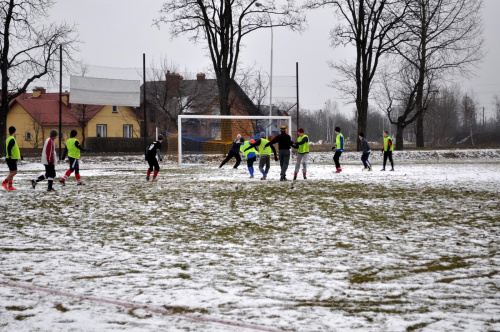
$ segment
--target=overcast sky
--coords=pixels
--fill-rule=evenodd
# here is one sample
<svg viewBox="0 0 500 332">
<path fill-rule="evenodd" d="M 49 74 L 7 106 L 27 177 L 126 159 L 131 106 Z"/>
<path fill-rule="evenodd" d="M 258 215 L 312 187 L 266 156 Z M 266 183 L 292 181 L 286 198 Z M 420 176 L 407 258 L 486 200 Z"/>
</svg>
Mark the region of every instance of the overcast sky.
<svg viewBox="0 0 500 332">
<path fill-rule="evenodd" d="M 198 72 L 208 72 L 210 62 L 203 44 L 194 44 L 185 36 L 172 40 L 167 25 L 162 25 L 160 29 L 152 25 L 153 19 L 159 16 L 158 12 L 164 0 L 59 0 L 51 11 L 51 20 L 77 24 L 79 39 L 84 43 L 79 46 L 80 50 L 78 57 L 90 65 L 109 67 L 142 68 L 142 54 L 145 53 L 147 65 L 153 59 L 166 58 L 180 67 L 181 71 Z M 300 34 L 281 28 L 274 28 L 273 95 L 277 98 L 295 98 L 295 63 L 299 62 L 300 108 L 321 109 L 328 99 L 337 100 L 341 108 L 346 111 L 352 109 L 353 105 L 345 105 L 345 101 L 338 99 L 338 93 L 328 86 L 336 74 L 328 65 L 328 61 L 352 57 L 353 53 L 351 49 L 334 49 L 330 47 L 329 32 L 335 24 L 333 9 L 324 9 L 307 13 L 308 29 Z M 498 34 L 500 33 L 500 0 L 484 0 L 484 31 L 486 56 L 476 71 L 477 76 L 468 80 L 456 78 L 462 85 L 464 90 L 473 90 L 479 99 L 481 107 L 485 106 L 486 114 L 492 114 L 492 96 L 500 93 L 500 46 Z M 248 36 L 242 56 L 244 66 L 254 65 L 268 73 L 270 68 L 270 30 L 264 29 Z"/>
</svg>

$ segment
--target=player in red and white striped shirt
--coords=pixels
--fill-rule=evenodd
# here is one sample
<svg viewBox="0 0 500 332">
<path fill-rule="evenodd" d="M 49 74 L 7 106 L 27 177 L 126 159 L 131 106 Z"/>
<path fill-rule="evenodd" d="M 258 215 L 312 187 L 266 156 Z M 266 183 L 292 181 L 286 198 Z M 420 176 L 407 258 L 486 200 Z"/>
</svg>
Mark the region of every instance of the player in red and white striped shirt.
<svg viewBox="0 0 500 332">
<path fill-rule="evenodd" d="M 46 179 L 48 180 L 48 187 L 47 191 L 55 191 L 53 188 L 53 181 L 56 175 L 55 169 L 55 165 L 57 162 L 57 157 L 55 147 L 55 139 L 59 133 L 55 130 L 51 130 L 49 138 L 45 141 L 44 146 L 42 152 L 42 156 L 41 160 L 45 167 L 46 172 L 37 178 L 32 180 L 32 186 L 34 190 L 37 183 Z"/>
</svg>

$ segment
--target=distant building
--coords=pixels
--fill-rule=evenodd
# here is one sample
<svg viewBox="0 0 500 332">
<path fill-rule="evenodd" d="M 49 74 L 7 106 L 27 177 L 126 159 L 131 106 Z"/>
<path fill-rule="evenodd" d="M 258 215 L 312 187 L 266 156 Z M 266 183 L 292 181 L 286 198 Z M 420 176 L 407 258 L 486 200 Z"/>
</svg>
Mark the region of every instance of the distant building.
<svg viewBox="0 0 500 332">
<path fill-rule="evenodd" d="M 180 74 L 167 72 L 165 81 L 146 82 L 146 95 L 148 128 L 150 133 L 156 127 L 168 132 L 177 134 L 177 115 L 220 115 L 219 93 L 216 79 L 206 79 L 206 74 L 198 73 L 196 79 L 186 80 Z M 255 132 L 256 120 L 242 120 L 235 126 L 231 126 L 230 131 L 221 135 L 220 121 L 201 121 L 197 119 L 186 119 L 182 125 L 183 135 L 193 137 L 222 139 L 221 136 L 233 137 L 237 134 L 248 135 Z M 237 83 L 233 82 L 230 92 L 229 100 L 231 115 L 260 115 L 258 109 Z M 144 85 L 140 90 L 143 95 Z"/>
<path fill-rule="evenodd" d="M 132 107 L 69 104 L 69 93 L 64 93 L 62 97 L 62 136 L 64 141 L 68 138 L 71 130 L 75 129 L 78 133 L 77 139 L 83 140 L 82 129 L 83 125 L 85 138 L 98 137 L 140 137 L 140 120 Z M 46 93 L 45 88 L 35 88 L 32 93 L 24 93 L 11 102 L 10 108 L 7 118 L 7 127 L 12 126 L 16 127 L 18 145 L 21 149 L 40 148 L 52 129 L 59 130 L 59 93 Z"/>
</svg>

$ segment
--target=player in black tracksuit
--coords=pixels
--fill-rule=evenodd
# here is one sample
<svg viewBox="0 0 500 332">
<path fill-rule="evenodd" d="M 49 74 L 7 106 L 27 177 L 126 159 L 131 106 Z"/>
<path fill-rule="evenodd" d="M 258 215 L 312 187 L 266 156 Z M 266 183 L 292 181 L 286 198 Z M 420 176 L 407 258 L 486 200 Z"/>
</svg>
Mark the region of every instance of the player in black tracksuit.
<svg viewBox="0 0 500 332">
<path fill-rule="evenodd" d="M 160 151 L 163 140 L 163 135 L 158 135 L 158 139 L 150 144 L 146 152 L 146 158 L 145 158 L 149 165 L 149 168 L 147 172 L 146 180 L 149 181 L 151 173 L 154 169 L 153 177 L 152 181 L 155 181 L 157 176 L 160 169 L 159 165 L 158 160 L 163 161 L 160 155 Z"/>
<path fill-rule="evenodd" d="M 286 172 L 288 168 L 289 164 L 290 156 L 290 148 L 292 147 L 293 143 L 291 136 L 286 133 L 287 127 L 285 126 L 281 126 L 280 131 L 281 131 L 280 135 L 275 136 L 272 140 L 265 145 L 265 147 L 269 146 L 273 144 L 278 143 L 279 153 L 280 166 L 281 168 L 280 181 L 286 181 Z"/>
<path fill-rule="evenodd" d="M 362 155 L 361 159 L 364 166 L 364 170 L 372 171 L 372 167 L 369 161 L 368 162 L 369 155 L 370 157 L 371 150 L 370 146 L 365 137 L 364 133 L 359 133 L 359 138 L 361 143 L 362 151 Z"/>
<path fill-rule="evenodd" d="M 236 139 L 232 144 L 231 148 L 227 156 L 222 162 L 219 167 L 220 168 L 232 158 L 234 157 L 236 160 L 236 162 L 233 168 L 237 169 L 241 162 L 240 149 L 241 144 L 240 140 L 241 136 L 242 135 L 238 134 Z"/>
</svg>

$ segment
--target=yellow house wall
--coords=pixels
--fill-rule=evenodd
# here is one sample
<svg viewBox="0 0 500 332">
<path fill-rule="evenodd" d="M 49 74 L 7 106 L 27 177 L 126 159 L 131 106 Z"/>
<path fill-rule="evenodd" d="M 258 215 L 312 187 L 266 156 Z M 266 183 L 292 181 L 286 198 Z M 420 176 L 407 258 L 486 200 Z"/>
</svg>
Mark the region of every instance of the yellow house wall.
<svg viewBox="0 0 500 332">
<path fill-rule="evenodd" d="M 107 125 L 107 137 L 123 137 L 123 124 L 131 124 L 133 128 L 133 137 L 140 137 L 140 125 L 131 107 L 122 106 L 118 106 L 118 113 L 112 113 L 112 106 L 106 106 L 88 122 L 87 128 L 87 137 L 97 137 L 97 124 L 103 124 Z"/>
<path fill-rule="evenodd" d="M 30 132 L 33 140 L 35 137 L 34 121 L 31 116 L 20 104 L 16 103 L 9 112 L 7 116 L 7 131 L 10 126 L 14 126 L 16 129 L 16 140 L 20 149 L 32 149 L 34 148 L 33 144 L 25 139 L 27 132 Z M 44 140 L 48 138 L 52 129 L 59 131 L 59 125 L 52 125 L 50 126 L 42 126 L 43 132 L 39 132 L 39 138 L 40 140 L 38 148 L 42 149 Z M 70 131 L 74 129 L 78 131 L 77 139 L 82 140 L 81 129 L 80 127 L 72 126 L 62 126 L 63 138 L 63 147 L 65 146 L 65 142 L 69 137 Z M 56 140 L 56 147 L 58 147 L 59 137 Z"/>
<path fill-rule="evenodd" d="M 14 126 L 16 129 L 16 138 L 19 148 L 33 148 L 32 144 L 28 141 L 25 140 L 25 136 L 28 131 L 33 135 L 34 134 L 32 122 L 32 117 L 25 111 L 23 107 L 16 103 L 12 108 L 7 115 L 7 131 L 10 126 Z M 8 130 L 7 133 L 8 136 Z"/>
</svg>

